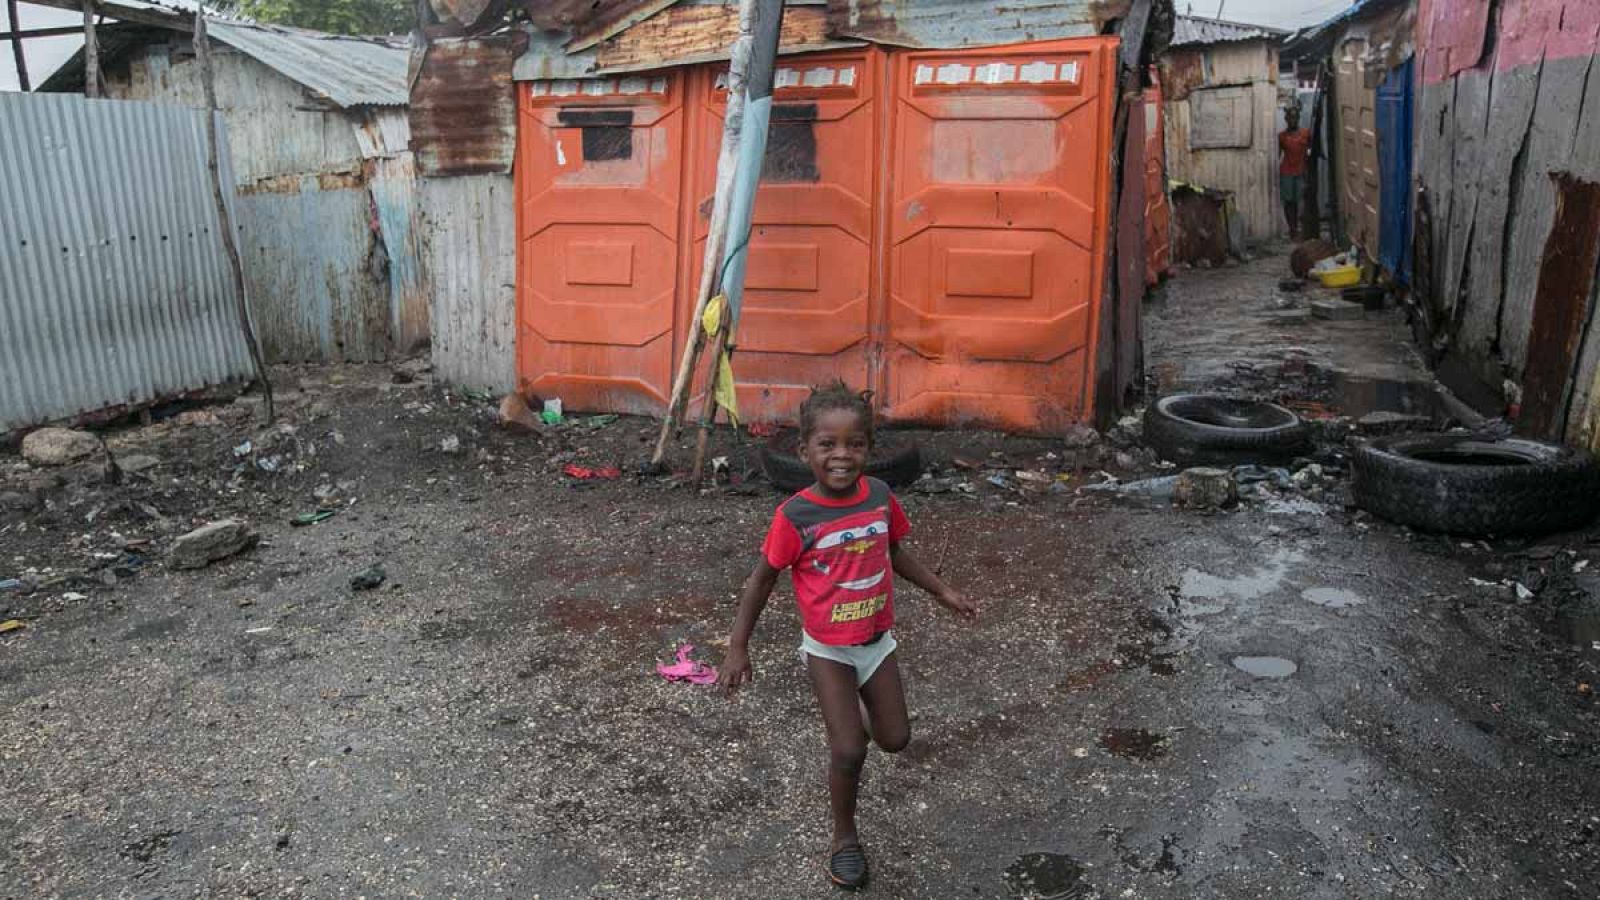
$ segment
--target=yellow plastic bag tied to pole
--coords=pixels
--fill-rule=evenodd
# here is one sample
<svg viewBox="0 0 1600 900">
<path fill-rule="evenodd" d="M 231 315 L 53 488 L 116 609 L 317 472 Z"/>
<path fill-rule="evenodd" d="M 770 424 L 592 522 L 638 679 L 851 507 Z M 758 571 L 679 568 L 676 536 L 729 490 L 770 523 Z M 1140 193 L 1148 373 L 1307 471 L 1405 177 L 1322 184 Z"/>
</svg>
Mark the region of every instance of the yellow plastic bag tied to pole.
<svg viewBox="0 0 1600 900">
<path fill-rule="evenodd" d="M 729 420 L 737 428 L 739 424 L 739 419 L 734 374 L 729 356 L 726 351 L 722 351 L 718 360 L 716 382 L 714 392 L 717 403 L 727 412 Z M 726 310 L 726 297 L 720 294 L 709 301 L 702 317 L 702 327 L 707 339 L 714 338 L 723 327 Z"/>
</svg>

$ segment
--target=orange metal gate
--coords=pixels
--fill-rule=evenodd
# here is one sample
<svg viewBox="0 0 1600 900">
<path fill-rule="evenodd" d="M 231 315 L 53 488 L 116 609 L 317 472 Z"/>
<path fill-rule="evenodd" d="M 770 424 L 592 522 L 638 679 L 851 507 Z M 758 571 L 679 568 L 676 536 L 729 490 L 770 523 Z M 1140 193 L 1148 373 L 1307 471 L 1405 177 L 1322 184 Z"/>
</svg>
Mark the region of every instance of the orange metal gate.
<svg viewBox="0 0 1600 900">
<path fill-rule="evenodd" d="M 1091 415 L 1094 346 L 1106 258 L 1109 155 L 1116 41 L 1093 38 L 986 50 L 888 53 L 879 48 L 787 58 L 780 64 L 767 162 L 757 200 L 736 368 L 746 418 L 791 420 L 808 385 L 834 376 L 874 390 L 887 420 L 933 424 L 980 424 L 1020 431 L 1052 431 Z M 660 414 L 688 327 L 703 254 L 726 96 L 718 82 L 726 66 L 704 66 L 651 77 L 524 85 L 519 148 L 518 373 L 522 391 L 561 398 L 569 409 Z"/>
</svg>

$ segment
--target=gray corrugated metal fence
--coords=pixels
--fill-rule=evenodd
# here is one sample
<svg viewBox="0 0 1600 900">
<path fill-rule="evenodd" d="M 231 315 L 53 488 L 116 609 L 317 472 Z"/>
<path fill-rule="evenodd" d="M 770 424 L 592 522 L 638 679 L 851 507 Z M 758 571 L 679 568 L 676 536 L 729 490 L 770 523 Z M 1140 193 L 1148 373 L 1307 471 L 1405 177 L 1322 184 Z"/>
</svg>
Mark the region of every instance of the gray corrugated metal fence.
<svg viewBox="0 0 1600 900">
<path fill-rule="evenodd" d="M 128 101 L 92 101 L 65 95 L 0 94 L 0 432 L 124 404 L 139 404 L 247 376 L 252 369 L 240 330 L 206 166 L 204 114 L 195 110 Z"/>
</svg>

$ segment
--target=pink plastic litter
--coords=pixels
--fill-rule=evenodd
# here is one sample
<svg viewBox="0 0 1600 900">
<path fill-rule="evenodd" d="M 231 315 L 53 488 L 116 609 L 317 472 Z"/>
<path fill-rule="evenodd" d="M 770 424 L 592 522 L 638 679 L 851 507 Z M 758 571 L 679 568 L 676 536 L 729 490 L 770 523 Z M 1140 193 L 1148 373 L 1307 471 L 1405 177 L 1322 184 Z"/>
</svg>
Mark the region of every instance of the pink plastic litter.
<svg viewBox="0 0 1600 900">
<path fill-rule="evenodd" d="M 657 663 L 657 672 L 668 681 L 681 681 L 699 685 L 715 683 L 717 676 L 715 667 L 689 658 L 695 647 L 691 644 L 684 644 L 677 649 L 676 664 L 669 665 Z"/>
</svg>

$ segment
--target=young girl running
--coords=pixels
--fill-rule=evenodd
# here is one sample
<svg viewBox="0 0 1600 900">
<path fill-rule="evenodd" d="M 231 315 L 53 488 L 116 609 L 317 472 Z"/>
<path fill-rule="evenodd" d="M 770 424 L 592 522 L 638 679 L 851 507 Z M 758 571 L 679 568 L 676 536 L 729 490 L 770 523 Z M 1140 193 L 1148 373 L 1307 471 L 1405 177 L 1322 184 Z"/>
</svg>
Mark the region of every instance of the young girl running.
<svg viewBox="0 0 1600 900">
<path fill-rule="evenodd" d="M 857 797 L 868 737 L 887 753 L 902 751 L 909 741 L 909 725 L 893 634 L 893 575 L 897 573 L 933 596 L 940 604 L 966 619 L 976 618 L 976 605 L 932 573 L 901 545 L 911 526 L 887 484 L 863 475 L 873 441 L 873 417 L 867 397 L 838 382 L 814 390 L 800 410 L 800 456 L 810 467 L 817 482 L 780 505 L 766 537 L 761 558 L 744 585 L 720 681 L 730 694 L 746 681 L 754 681 L 747 644 L 781 570 L 790 569 L 804 628 L 801 649 L 822 714 L 830 750 L 828 773 L 834 833 L 826 871 L 835 884 L 851 890 L 865 885 L 869 871 L 854 821 Z"/>
</svg>

